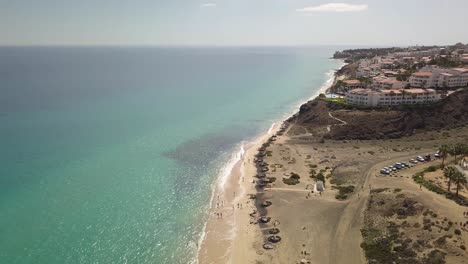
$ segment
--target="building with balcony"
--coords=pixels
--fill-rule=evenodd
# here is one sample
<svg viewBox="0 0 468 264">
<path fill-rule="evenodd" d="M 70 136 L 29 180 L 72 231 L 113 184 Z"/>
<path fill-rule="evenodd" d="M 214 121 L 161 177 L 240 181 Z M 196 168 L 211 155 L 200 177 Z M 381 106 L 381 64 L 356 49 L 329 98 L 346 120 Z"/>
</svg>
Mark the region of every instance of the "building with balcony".
<svg viewBox="0 0 468 264">
<path fill-rule="evenodd" d="M 355 89 L 348 92 L 345 97 L 346 102 L 350 104 L 357 105 L 373 107 L 382 106 L 408 105 L 419 104 L 424 104 L 433 103 L 440 100 L 441 98 L 440 94 L 437 94 L 435 90 L 431 89 L 387 89 L 378 91 L 369 89 L 365 89 L 359 88 L 360 89 Z"/>
</svg>

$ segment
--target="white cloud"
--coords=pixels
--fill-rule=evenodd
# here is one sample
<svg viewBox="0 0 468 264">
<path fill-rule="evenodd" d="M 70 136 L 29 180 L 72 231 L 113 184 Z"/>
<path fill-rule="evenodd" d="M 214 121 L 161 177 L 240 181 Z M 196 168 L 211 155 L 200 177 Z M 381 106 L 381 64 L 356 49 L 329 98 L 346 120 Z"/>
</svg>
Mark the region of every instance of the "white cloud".
<svg viewBox="0 0 468 264">
<path fill-rule="evenodd" d="M 200 5 L 202 6 L 200 7 L 216 7 L 216 3 L 204 3 Z"/>
<path fill-rule="evenodd" d="M 328 4 L 324 4 L 316 6 L 305 7 L 300 9 L 296 9 L 296 11 L 301 12 L 355 12 L 364 11 L 368 9 L 368 5 L 364 4 L 357 4 L 335 3 L 326 3 Z"/>
</svg>

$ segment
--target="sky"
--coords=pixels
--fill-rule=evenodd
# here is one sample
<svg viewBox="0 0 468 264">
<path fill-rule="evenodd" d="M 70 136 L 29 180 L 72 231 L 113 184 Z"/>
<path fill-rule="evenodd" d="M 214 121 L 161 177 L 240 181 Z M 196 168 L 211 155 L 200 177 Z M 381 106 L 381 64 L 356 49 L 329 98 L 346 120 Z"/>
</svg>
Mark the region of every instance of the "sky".
<svg viewBox="0 0 468 264">
<path fill-rule="evenodd" d="M 0 45 L 180 45 L 214 45 L 218 46 L 257 45 L 279 46 L 302 45 L 353 45 L 374 46 L 439 45 L 452 44 L 459 42 L 468 43 L 468 0 L 280 0 L 79 0 L 0 0 Z"/>
</svg>

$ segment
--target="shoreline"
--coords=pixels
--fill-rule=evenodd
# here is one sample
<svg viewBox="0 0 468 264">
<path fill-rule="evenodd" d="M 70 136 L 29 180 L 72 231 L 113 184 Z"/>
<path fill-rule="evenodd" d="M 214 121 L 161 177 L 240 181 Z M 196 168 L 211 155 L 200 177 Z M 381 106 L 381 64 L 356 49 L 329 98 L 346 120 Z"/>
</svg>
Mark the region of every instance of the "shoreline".
<svg viewBox="0 0 468 264">
<path fill-rule="evenodd" d="M 256 237 L 254 233 L 262 231 L 257 225 L 251 225 L 249 214 L 241 211 L 250 210 L 257 211 L 257 206 L 248 199 L 246 195 L 249 191 L 253 194 L 257 193 L 254 182 L 255 182 L 256 166 L 252 161 L 257 153 L 260 146 L 267 141 L 268 137 L 277 133 L 285 122 L 287 120 L 298 113 L 298 108 L 305 103 L 316 98 L 322 93 L 327 93 L 331 87 L 336 81 L 338 72 L 347 65 L 342 59 L 332 59 L 341 62 L 340 68 L 331 70 L 325 73 L 328 77 L 317 92 L 305 101 L 301 101 L 294 109 L 291 113 L 287 113 L 278 121 L 273 123 L 266 133 L 262 133 L 246 143 L 245 141 L 240 143 L 240 149 L 232 154 L 236 157 L 236 162 L 227 161 L 226 165 L 231 169 L 223 178 L 222 173 L 215 182 L 210 201 L 208 218 L 205 223 L 198 243 L 196 259 L 191 263 L 244 263 L 250 259 L 249 256 L 256 254 L 253 248 L 240 248 L 238 244 L 244 244 L 248 241 L 253 243 Z M 242 209 L 237 211 L 238 207 L 241 203 Z M 225 230 L 230 230 L 226 236 Z M 220 214 L 225 214 L 220 218 Z"/>
</svg>

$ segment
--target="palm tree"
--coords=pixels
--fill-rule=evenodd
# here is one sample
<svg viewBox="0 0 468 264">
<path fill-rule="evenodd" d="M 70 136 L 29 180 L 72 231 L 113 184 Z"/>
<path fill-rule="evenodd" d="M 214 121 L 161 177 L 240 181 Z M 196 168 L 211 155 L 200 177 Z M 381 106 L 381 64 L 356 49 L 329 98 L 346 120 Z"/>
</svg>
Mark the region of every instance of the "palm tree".
<svg viewBox="0 0 468 264">
<path fill-rule="evenodd" d="M 464 149 L 464 144 L 460 143 L 458 143 L 452 147 L 452 152 L 454 156 L 455 160 L 455 164 L 457 164 L 457 156 L 462 155 L 463 155 Z"/>
<path fill-rule="evenodd" d="M 450 166 L 444 169 L 444 175 L 448 180 L 448 187 L 447 191 L 450 192 L 451 185 L 452 179 L 454 179 L 455 172 L 457 171 L 454 166 Z"/>
<path fill-rule="evenodd" d="M 458 170 L 455 170 L 455 173 L 453 175 L 453 180 L 456 185 L 456 195 L 458 198 L 459 194 L 459 190 L 462 184 L 466 186 L 467 182 L 467 180 L 464 174 Z"/>
<path fill-rule="evenodd" d="M 444 144 L 439 147 L 439 154 L 442 159 L 442 162 L 441 167 L 444 168 L 445 158 L 446 160 L 449 150 L 450 152 L 450 147 L 448 145 Z"/>
<path fill-rule="evenodd" d="M 468 144 L 462 144 L 461 151 L 461 153 L 459 153 L 463 156 L 460 159 L 460 165 L 465 159 L 467 155 L 468 157 Z"/>
</svg>

